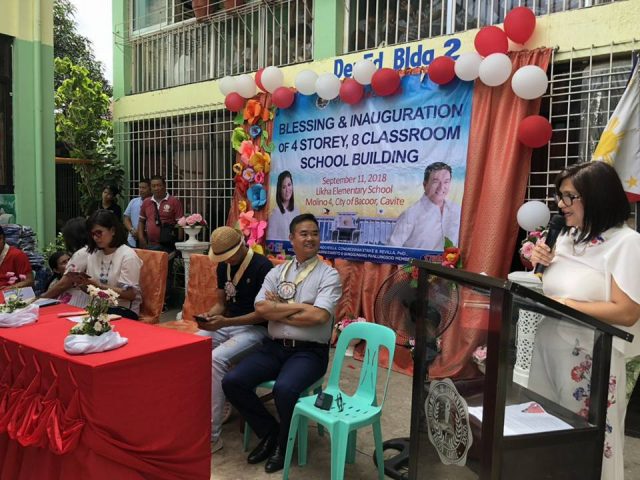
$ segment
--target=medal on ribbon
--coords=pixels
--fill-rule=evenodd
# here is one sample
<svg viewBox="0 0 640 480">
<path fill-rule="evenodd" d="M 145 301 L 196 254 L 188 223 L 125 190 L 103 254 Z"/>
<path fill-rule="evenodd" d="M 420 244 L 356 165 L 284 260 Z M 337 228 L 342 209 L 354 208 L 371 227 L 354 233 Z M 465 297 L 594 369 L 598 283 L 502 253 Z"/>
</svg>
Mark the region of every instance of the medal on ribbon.
<svg viewBox="0 0 640 480">
<path fill-rule="evenodd" d="M 309 263 L 304 269 L 297 274 L 293 282 L 285 280 L 289 270 L 295 259 L 290 260 L 283 269 L 280 277 L 280 281 L 276 289 L 276 292 L 281 299 L 289 303 L 293 302 L 297 290 L 297 286 L 305 280 L 310 273 L 314 270 L 318 263 L 318 257 L 316 256 L 314 260 Z"/>
<path fill-rule="evenodd" d="M 238 270 L 233 277 L 233 280 L 231 277 L 231 265 L 227 263 L 227 280 L 225 284 L 224 289 L 226 296 L 226 300 L 229 301 L 235 302 L 235 298 L 237 293 L 237 286 L 239 282 L 250 263 L 254 253 L 252 249 L 248 249 L 247 253 L 240 266 Z"/>
<path fill-rule="evenodd" d="M 296 287 L 295 283 L 287 281 L 283 281 L 278 284 L 277 289 L 277 293 L 279 297 L 283 300 L 287 301 L 292 300 L 295 296 L 296 291 Z"/>
<path fill-rule="evenodd" d="M 235 286 L 232 281 L 227 281 L 225 284 L 224 290 L 226 295 L 226 299 L 227 301 L 231 300 L 235 301 L 235 297 L 237 292 Z"/>
</svg>

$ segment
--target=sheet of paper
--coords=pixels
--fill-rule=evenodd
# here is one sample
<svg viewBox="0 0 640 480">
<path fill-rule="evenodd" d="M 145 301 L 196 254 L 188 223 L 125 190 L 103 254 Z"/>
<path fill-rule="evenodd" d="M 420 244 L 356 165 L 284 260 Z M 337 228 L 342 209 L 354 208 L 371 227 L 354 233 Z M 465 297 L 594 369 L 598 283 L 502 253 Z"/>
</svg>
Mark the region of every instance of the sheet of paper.
<svg viewBox="0 0 640 480">
<path fill-rule="evenodd" d="M 32 287 L 26 287 L 18 289 L 6 289 L 2 292 L 6 299 L 9 296 L 15 295 L 23 300 L 27 300 L 35 297 L 35 293 Z"/>
<path fill-rule="evenodd" d="M 88 316 L 85 314 L 82 315 L 65 317 L 66 319 L 75 323 L 79 323 L 83 321 Z M 109 314 L 108 316 L 108 320 L 111 321 L 117 320 L 123 317 L 119 316 L 121 315 L 113 314 Z"/>
<path fill-rule="evenodd" d="M 507 406 L 505 409 L 505 415 L 503 436 L 508 436 L 574 429 L 571 425 L 548 413 L 536 402 L 529 402 L 520 404 Z M 469 407 L 469 414 L 481 420 L 483 415 L 483 406 L 478 407 Z"/>
</svg>

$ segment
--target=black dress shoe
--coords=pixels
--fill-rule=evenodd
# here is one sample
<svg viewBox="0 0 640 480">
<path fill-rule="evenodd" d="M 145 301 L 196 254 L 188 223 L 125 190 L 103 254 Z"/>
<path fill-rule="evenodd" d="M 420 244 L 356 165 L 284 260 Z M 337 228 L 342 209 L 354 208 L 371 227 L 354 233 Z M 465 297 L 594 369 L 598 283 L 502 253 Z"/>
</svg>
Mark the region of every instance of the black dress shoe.
<svg viewBox="0 0 640 480">
<path fill-rule="evenodd" d="M 268 459 L 265 465 L 265 473 L 273 473 L 282 470 L 284 467 L 285 455 L 286 451 L 278 445 L 275 449 L 272 454 Z"/>
<path fill-rule="evenodd" d="M 248 464 L 254 464 L 259 463 L 269 458 L 276 448 L 278 441 L 278 436 L 277 432 L 272 432 L 263 438 L 253 451 L 252 450 L 247 458 Z"/>
</svg>

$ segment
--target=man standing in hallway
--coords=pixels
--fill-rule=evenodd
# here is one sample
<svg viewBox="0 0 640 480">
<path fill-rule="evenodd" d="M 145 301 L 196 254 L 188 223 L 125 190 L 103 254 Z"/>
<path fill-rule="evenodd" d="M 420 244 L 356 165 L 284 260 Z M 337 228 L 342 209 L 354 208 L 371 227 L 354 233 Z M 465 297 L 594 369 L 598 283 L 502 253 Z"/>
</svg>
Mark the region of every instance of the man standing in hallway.
<svg viewBox="0 0 640 480">
<path fill-rule="evenodd" d="M 128 232 L 128 245 L 134 248 L 138 246 L 138 241 L 137 241 L 139 218 L 143 201 L 151 195 L 150 180 L 146 179 L 139 180 L 139 195 L 131 200 L 125 210 L 124 215 L 124 224 Z"/>
<path fill-rule="evenodd" d="M 142 202 L 138 225 L 138 248 L 162 251 L 169 253 L 169 261 L 164 311 L 168 308 L 173 284 L 173 263 L 176 249 L 175 244 L 178 237 L 182 235 L 182 230 L 176 236 L 176 228 L 177 222 L 183 215 L 183 207 L 179 199 L 167 193 L 165 178 L 155 174 L 151 179 L 150 183 L 152 194 Z"/>
<path fill-rule="evenodd" d="M 224 393 L 262 440 L 248 456 L 248 463 L 253 464 L 267 460 L 264 471 L 271 473 L 282 470 L 290 424 L 295 405 L 301 393 L 324 375 L 328 366 L 329 344 L 336 305 L 341 295 L 341 283 L 337 271 L 320 260 L 317 254 L 319 249 L 319 226 L 316 218 L 310 214 L 302 214 L 291 220 L 289 237 L 296 257 L 269 271 L 255 302 L 256 313 L 268 321 L 268 337 L 264 341 L 262 347 L 242 361 L 223 378 Z M 273 395 L 280 423 L 267 411 L 255 392 L 256 385 L 269 380 L 275 380 Z"/>
</svg>

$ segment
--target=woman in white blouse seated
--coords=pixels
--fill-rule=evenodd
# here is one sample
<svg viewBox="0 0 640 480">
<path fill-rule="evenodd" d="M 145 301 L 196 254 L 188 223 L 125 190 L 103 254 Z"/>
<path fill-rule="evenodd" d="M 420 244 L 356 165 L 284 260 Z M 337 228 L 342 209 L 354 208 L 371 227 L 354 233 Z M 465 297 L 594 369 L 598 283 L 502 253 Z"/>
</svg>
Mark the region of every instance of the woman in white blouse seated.
<svg viewBox="0 0 640 480">
<path fill-rule="evenodd" d="M 291 173 L 285 170 L 279 174 L 277 182 L 276 195 L 276 207 L 273 209 L 269 218 L 268 229 L 268 238 L 275 240 L 287 240 L 289 237 L 289 227 L 291 220 L 300 214 L 299 210 L 294 206 L 293 183 Z"/>
<path fill-rule="evenodd" d="M 83 289 L 88 285 L 92 285 L 102 289 L 111 289 L 119 294 L 118 306 L 110 308 L 109 313 L 119 314 L 124 317 L 137 320 L 141 301 L 139 280 L 142 261 L 131 247 L 127 246 L 127 234 L 124 226 L 118 219 L 114 213 L 108 210 L 97 210 L 87 221 L 88 240 L 86 248 L 86 254 L 75 255 L 68 264 L 66 272 L 62 279 L 47 293 L 56 298 L 64 297 L 65 291 L 78 287 Z"/>
</svg>

